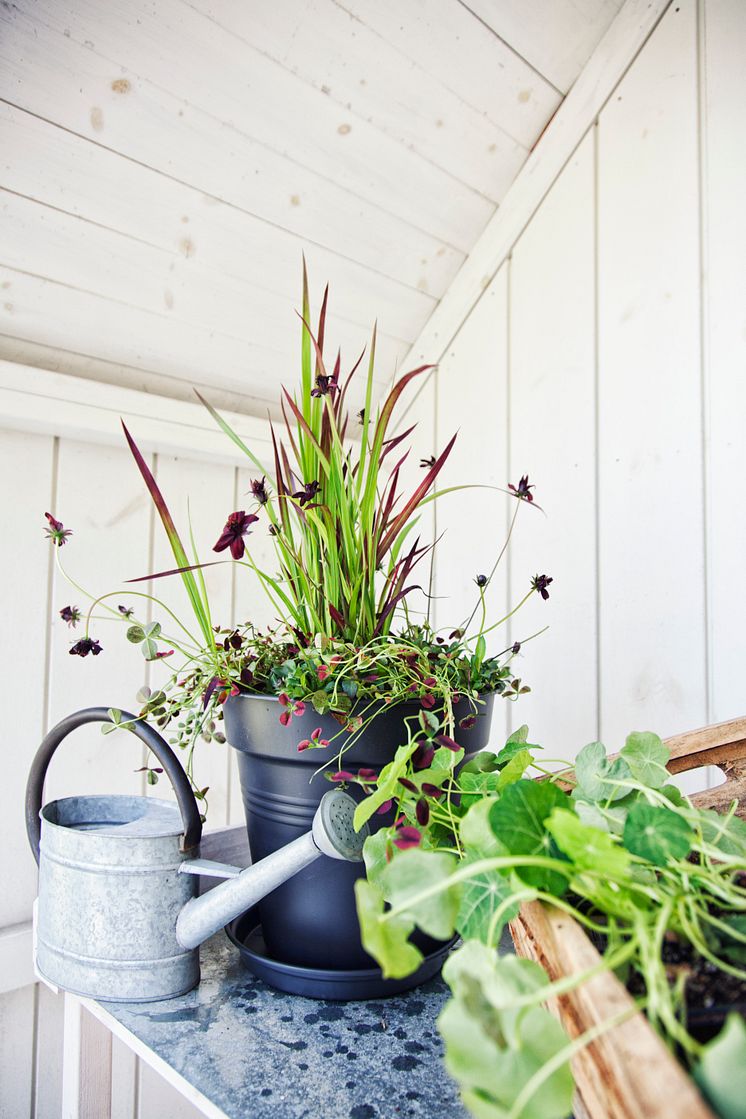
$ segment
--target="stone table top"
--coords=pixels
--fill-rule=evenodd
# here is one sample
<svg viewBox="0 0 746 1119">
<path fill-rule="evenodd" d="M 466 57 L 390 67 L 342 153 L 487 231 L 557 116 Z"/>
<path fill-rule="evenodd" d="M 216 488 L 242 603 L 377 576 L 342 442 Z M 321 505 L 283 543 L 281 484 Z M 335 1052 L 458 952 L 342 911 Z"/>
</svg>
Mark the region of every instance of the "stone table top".
<svg viewBox="0 0 746 1119">
<path fill-rule="evenodd" d="M 385 1000 L 340 1003 L 313 1000 L 277 992 L 249 973 L 223 931 L 201 946 L 202 981 L 198 987 L 187 995 L 155 1003 L 99 1003 L 98 1007 L 230 1119 L 468 1119 L 457 1089 L 443 1067 L 443 1046 L 434 1022 L 447 997 L 447 987 L 440 977 L 404 995 Z"/>
</svg>

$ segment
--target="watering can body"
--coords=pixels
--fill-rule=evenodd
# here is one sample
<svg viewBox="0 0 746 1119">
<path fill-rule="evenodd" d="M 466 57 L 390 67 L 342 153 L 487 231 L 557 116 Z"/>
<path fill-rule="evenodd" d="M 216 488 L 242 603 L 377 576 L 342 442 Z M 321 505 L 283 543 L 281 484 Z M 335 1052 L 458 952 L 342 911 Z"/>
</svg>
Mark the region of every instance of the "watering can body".
<svg viewBox="0 0 746 1119">
<path fill-rule="evenodd" d="M 186 776 L 173 752 L 153 729 L 125 713 L 134 733 L 156 754 L 175 790 L 177 803 L 143 796 L 80 796 L 53 801 L 41 807 L 43 782 L 51 757 L 64 737 L 82 723 L 111 721 L 107 709 L 94 708 L 69 717 L 48 733 L 38 752 L 29 777 L 26 799 L 26 820 L 30 843 L 39 864 L 39 890 L 35 932 L 37 972 L 54 986 L 105 1001 L 155 1001 L 183 994 L 199 982 L 199 944 L 319 856 L 359 860 L 364 836 L 352 830 L 353 800 L 337 790 L 325 795 L 311 831 L 247 870 L 199 859 L 200 815 Z M 208 893 L 197 896 L 199 874 L 226 879 Z"/>
</svg>

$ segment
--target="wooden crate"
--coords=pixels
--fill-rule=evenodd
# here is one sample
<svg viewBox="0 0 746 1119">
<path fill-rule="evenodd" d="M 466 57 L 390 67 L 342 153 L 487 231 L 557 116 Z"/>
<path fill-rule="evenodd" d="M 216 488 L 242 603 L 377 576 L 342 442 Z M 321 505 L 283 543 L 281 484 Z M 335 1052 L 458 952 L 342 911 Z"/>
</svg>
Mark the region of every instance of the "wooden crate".
<svg viewBox="0 0 746 1119">
<path fill-rule="evenodd" d="M 640 1012 L 585 1047 L 572 1062 L 577 1086 L 575 1116 L 582 1119 L 716 1119 L 690 1078 Z M 698 806 L 723 810 L 738 798 L 738 815 L 746 815 L 746 718 L 704 728 L 666 740 L 671 753 L 668 770 L 677 774 L 708 765 L 718 766 L 726 776 L 725 783 L 691 797 Z M 525 903 L 510 927 L 517 954 L 538 961 L 552 981 L 585 970 L 599 963 L 599 954 L 579 924 L 562 911 L 539 902 Z M 550 1006 L 572 1038 L 632 1007 L 632 999 L 612 972 L 603 972 L 569 994 L 553 1000 Z"/>
</svg>

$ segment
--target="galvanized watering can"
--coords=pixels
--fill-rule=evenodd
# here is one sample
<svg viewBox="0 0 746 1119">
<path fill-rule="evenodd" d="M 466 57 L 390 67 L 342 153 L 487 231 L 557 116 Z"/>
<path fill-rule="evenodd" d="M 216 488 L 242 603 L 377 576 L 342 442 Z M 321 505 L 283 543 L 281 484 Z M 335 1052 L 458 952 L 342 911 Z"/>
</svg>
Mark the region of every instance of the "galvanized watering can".
<svg viewBox="0 0 746 1119">
<path fill-rule="evenodd" d="M 199 982 L 198 946 L 211 935 L 320 856 L 360 862 L 367 829 L 356 834 L 352 824 L 355 802 L 339 789 L 328 792 L 321 800 L 311 831 L 246 870 L 198 858 L 202 826 L 199 811 L 188 780 L 174 752 L 153 729 L 125 711 L 122 718 L 132 721 L 132 732 L 153 752 L 171 782 L 178 804 L 153 798 L 121 795 L 69 797 L 42 805 L 43 785 L 48 766 L 58 746 L 71 731 L 87 723 L 111 721 L 106 708 L 90 708 L 66 717 L 46 735 L 33 762 L 26 789 L 26 822 L 29 841 L 39 867 L 39 895 L 36 926 L 36 966 L 41 976 L 55 985 L 81 995 L 112 1001 L 153 1001 L 183 994 Z M 197 897 L 197 874 L 226 879 L 220 885 Z"/>
</svg>

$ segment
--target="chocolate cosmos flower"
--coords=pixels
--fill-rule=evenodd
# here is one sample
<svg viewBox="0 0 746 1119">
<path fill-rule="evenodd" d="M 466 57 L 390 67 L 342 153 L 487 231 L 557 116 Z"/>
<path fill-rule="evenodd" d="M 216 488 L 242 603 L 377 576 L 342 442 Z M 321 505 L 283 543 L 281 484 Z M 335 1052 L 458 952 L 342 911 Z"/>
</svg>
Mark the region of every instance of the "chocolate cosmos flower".
<svg viewBox="0 0 746 1119">
<path fill-rule="evenodd" d="M 69 651 L 70 655 L 76 655 L 84 658 L 90 654 L 96 656 L 103 651 L 101 646 L 98 640 L 86 637 L 81 639 L 72 646 Z"/>
<path fill-rule="evenodd" d="M 81 617 L 81 611 L 75 606 L 70 606 L 68 605 L 60 610 L 60 617 L 70 626 L 74 628 Z"/>
<path fill-rule="evenodd" d="M 436 462 L 435 456 L 431 455 L 430 457 L 421 459 L 419 464 L 421 468 L 425 469 L 434 467 Z"/>
<path fill-rule="evenodd" d="M 553 578 L 545 575 L 537 575 L 532 579 L 531 584 L 532 588 L 540 593 L 541 597 L 546 601 L 549 597 L 548 585 L 553 582 Z"/>
<path fill-rule="evenodd" d="M 508 489 L 519 499 L 530 503 L 534 501 L 533 495 L 530 491 L 536 487 L 533 485 L 529 485 L 528 474 L 521 477 L 517 487 L 511 484 L 508 485 Z"/>
<path fill-rule="evenodd" d="M 213 550 L 220 553 L 229 547 L 234 560 L 239 560 L 244 556 L 245 548 L 243 537 L 248 533 L 251 525 L 259 520 L 255 514 L 247 514 L 242 510 L 233 513 L 229 516 L 222 533 Z"/>
<path fill-rule="evenodd" d="M 330 375 L 318 374 L 316 378 L 315 388 L 311 392 L 311 397 L 321 397 L 329 394 L 333 396 L 336 391 L 338 391 L 337 374 Z"/>
<path fill-rule="evenodd" d="M 45 516 L 48 522 L 48 526 L 45 530 L 48 538 L 52 540 L 53 543 L 59 547 L 63 546 L 66 542 L 67 538 L 72 535 L 72 530 L 65 529 L 62 523 L 54 518 L 50 513 L 46 512 Z"/>
<path fill-rule="evenodd" d="M 292 495 L 295 499 L 299 501 L 300 505 L 304 506 L 314 498 L 321 488 L 318 481 L 304 483 L 303 489 L 297 492 Z"/>
<path fill-rule="evenodd" d="M 265 477 L 262 477 L 261 480 L 251 480 L 250 486 L 252 494 L 257 501 L 262 505 L 268 502 L 269 496 L 266 488 Z"/>
</svg>

